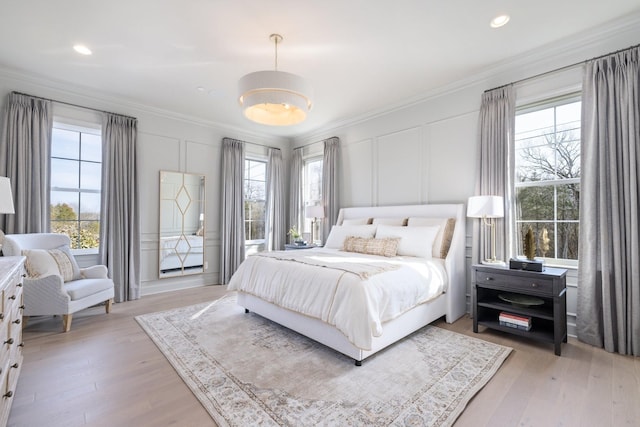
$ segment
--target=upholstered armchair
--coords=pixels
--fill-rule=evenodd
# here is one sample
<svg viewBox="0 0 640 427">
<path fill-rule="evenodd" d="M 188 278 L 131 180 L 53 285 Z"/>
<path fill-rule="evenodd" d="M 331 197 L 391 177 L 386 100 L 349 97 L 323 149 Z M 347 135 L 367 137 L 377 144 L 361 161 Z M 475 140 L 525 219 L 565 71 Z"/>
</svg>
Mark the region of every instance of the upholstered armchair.
<svg viewBox="0 0 640 427">
<path fill-rule="evenodd" d="M 107 267 L 98 265 L 80 269 L 69 249 L 70 241 L 67 235 L 50 233 L 6 235 L 2 249 L 4 256 L 16 256 L 23 255 L 27 257 L 26 265 L 28 274 L 23 283 L 24 291 L 24 307 L 23 316 L 61 315 L 63 319 L 63 328 L 66 333 L 70 330 L 73 313 L 91 306 L 106 302 L 106 313 L 109 313 L 114 295 L 114 283 L 108 276 Z"/>
</svg>

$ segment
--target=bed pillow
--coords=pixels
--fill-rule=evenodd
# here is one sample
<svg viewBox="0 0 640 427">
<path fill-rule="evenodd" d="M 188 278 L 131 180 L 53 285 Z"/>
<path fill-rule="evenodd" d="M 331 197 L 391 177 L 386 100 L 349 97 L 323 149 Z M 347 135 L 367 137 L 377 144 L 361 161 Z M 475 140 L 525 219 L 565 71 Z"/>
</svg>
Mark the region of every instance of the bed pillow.
<svg viewBox="0 0 640 427">
<path fill-rule="evenodd" d="M 342 223 L 343 226 L 348 225 L 365 225 L 370 224 L 370 218 L 360 218 L 356 219 L 344 219 Z"/>
<path fill-rule="evenodd" d="M 25 264 L 28 275 L 32 278 L 44 277 L 52 275 L 57 275 L 62 277 L 64 282 L 80 279 L 80 271 L 79 267 L 70 251 L 69 247 L 65 245 L 58 248 L 49 250 L 39 249 L 23 250 L 22 253 L 27 258 Z"/>
<path fill-rule="evenodd" d="M 378 225 L 384 225 L 403 226 L 407 225 L 407 218 L 374 218 L 373 220 L 373 224 Z"/>
<path fill-rule="evenodd" d="M 376 232 L 376 238 L 400 238 L 397 255 L 404 256 L 412 256 L 426 258 L 431 258 L 433 243 L 439 228 L 437 227 L 409 227 L 399 226 L 379 225 Z"/>
<path fill-rule="evenodd" d="M 439 230 L 434 241 L 432 252 L 432 257 L 446 258 L 450 247 L 455 226 L 455 218 L 431 218 L 413 217 L 408 219 L 408 227 L 419 226 L 438 226 Z"/>
<path fill-rule="evenodd" d="M 338 249 L 343 249 L 345 239 L 350 236 L 372 238 L 376 232 L 376 226 L 372 225 L 345 225 L 339 226 L 335 225 L 331 230 L 324 246 L 325 248 Z"/>
<path fill-rule="evenodd" d="M 381 239 L 373 238 L 367 238 L 350 236 L 345 239 L 343 250 L 347 252 L 351 252 L 382 256 L 391 257 L 396 256 L 400 238 L 385 238 Z"/>
</svg>

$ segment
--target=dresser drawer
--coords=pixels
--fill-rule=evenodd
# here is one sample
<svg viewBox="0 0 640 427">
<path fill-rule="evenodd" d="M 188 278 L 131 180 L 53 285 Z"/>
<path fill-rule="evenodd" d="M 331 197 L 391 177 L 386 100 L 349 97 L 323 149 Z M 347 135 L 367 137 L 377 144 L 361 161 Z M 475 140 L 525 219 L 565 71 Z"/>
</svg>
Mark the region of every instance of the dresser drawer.
<svg viewBox="0 0 640 427">
<path fill-rule="evenodd" d="M 533 277 L 519 276 L 497 272 L 476 271 L 476 283 L 484 285 L 491 285 L 507 287 L 514 292 L 523 291 L 530 292 L 534 292 L 542 294 L 553 295 L 553 279 L 541 277 Z"/>
</svg>

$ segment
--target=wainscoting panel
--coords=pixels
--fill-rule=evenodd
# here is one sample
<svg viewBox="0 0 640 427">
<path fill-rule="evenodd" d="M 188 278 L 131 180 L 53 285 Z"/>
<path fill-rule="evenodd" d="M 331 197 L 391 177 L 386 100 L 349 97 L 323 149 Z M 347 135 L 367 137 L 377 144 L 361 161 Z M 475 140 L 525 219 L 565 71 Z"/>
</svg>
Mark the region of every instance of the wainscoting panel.
<svg viewBox="0 0 640 427">
<path fill-rule="evenodd" d="M 373 202 L 372 174 L 373 162 L 372 139 L 366 139 L 354 143 L 342 144 L 342 148 L 340 158 L 341 164 L 339 181 L 340 183 L 341 200 L 348 202 L 340 206 L 371 206 Z"/>
<path fill-rule="evenodd" d="M 421 127 L 416 127 L 377 137 L 377 159 L 375 172 L 377 180 L 377 200 L 379 205 L 409 204 L 422 202 L 422 145 L 423 147 Z"/>
</svg>

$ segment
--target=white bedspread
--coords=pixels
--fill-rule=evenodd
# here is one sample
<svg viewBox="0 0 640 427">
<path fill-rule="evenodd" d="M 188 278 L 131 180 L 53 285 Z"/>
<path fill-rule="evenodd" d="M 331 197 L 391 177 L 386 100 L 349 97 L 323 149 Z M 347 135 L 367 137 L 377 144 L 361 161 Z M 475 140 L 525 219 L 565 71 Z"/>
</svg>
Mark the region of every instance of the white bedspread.
<svg viewBox="0 0 640 427">
<path fill-rule="evenodd" d="M 336 327 L 356 346 L 364 350 L 370 350 L 372 337 L 382 336 L 384 322 L 395 318 L 412 308 L 436 297 L 447 289 L 447 277 L 443 261 L 439 259 L 426 259 L 410 257 L 396 257 L 392 258 L 344 252 L 336 250 L 318 248 L 296 251 L 292 254 L 287 253 L 286 257 L 296 258 L 292 261 L 275 259 L 273 255 L 248 257 L 241 265 L 230 281 L 228 289 L 240 291 L 254 295 L 276 305 L 319 319 Z M 349 264 L 365 264 L 370 265 L 363 281 L 358 270 L 362 267 L 344 268 Z M 319 266 L 317 263 L 336 264 L 337 268 Z M 305 257 L 313 260 L 308 263 L 303 262 Z"/>
</svg>

